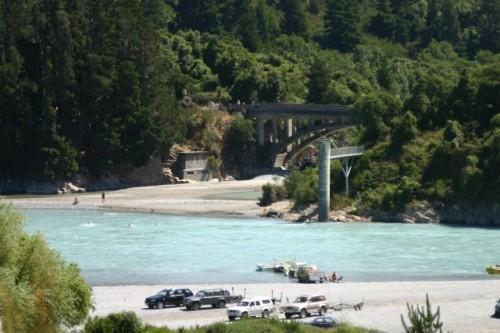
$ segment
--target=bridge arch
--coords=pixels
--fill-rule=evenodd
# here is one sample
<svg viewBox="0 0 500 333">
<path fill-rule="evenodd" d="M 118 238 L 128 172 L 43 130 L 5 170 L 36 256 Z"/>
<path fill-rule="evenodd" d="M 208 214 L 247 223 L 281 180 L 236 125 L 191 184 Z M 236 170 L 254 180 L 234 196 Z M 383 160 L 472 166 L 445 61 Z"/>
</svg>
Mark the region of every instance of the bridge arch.
<svg viewBox="0 0 500 333">
<path fill-rule="evenodd" d="M 233 112 L 240 112 L 247 117 L 255 120 L 257 136 L 257 142 L 259 146 L 272 145 L 272 158 L 270 161 L 275 167 L 281 167 L 293 159 L 308 146 L 326 136 L 342 129 L 355 125 L 356 119 L 346 106 L 338 105 L 296 104 L 273 103 L 249 104 L 248 105 L 242 104 L 232 105 Z"/>
</svg>

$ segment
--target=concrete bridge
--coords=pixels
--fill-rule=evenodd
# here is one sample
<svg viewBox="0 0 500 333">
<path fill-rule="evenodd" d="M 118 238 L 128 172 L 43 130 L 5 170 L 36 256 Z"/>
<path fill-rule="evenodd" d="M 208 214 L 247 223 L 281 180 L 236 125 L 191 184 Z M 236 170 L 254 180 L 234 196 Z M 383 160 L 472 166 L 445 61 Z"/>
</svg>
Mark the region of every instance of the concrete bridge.
<svg viewBox="0 0 500 333">
<path fill-rule="evenodd" d="M 355 121 L 354 117 L 348 110 L 346 106 L 334 105 L 296 104 L 266 103 L 259 104 L 238 104 L 232 106 L 233 112 L 240 112 L 249 118 L 254 119 L 256 124 L 257 140 L 259 146 L 272 145 L 272 163 L 274 167 L 281 167 L 286 165 L 290 161 L 294 160 L 298 156 L 308 147 L 315 142 L 328 135 L 345 128 L 355 125 Z"/>
</svg>

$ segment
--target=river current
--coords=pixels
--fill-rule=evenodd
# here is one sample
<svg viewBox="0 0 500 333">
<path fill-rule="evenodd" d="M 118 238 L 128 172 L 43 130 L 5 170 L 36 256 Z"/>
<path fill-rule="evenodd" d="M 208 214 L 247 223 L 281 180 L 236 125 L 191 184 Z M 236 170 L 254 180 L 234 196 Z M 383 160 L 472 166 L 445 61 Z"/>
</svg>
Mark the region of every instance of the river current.
<svg viewBox="0 0 500 333">
<path fill-rule="evenodd" d="M 278 220 L 178 216 L 81 210 L 33 210 L 23 210 L 26 217 L 26 229 L 31 233 L 42 232 L 51 247 L 59 251 L 66 260 L 77 263 L 88 282 L 93 285 L 206 283 L 285 282 L 287 278 L 278 274 L 259 272 L 254 271 L 257 263 L 270 263 L 275 258 L 280 260 L 292 259 L 317 265 L 325 272 L 337 271 L 348 281 L 375 281 L 452 279 L 473 279 L 492 278 L 483 271 L 486 265 L 500 262 L 500 229 L 461 227 L 456 226 L 365 223 L 288 224 Z"/>
</svg>

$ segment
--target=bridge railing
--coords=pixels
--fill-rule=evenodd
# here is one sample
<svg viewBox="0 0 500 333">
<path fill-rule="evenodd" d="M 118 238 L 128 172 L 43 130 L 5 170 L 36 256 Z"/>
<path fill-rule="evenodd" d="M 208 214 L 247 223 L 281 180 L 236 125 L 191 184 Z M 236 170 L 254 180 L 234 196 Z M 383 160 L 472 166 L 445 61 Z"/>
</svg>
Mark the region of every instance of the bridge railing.
<svg viewBox="0 0 500 333">
<path fill-rule="evenodd" d="M 333 148 L 331 150 L 331 157 L 334 158 L 344 156 L 356 156 L 361 155 L 365 152 L 365 147 L 363 146 L 353 146 L 353 147 Z"/>
</svg>

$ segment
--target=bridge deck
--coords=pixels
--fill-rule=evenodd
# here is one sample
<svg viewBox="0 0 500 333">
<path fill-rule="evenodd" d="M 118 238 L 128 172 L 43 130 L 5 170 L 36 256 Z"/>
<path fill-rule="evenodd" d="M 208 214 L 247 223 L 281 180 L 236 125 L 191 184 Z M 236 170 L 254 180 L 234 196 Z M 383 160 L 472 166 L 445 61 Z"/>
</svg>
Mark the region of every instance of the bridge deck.
<svg viewBox="0 0 500 333">
<path fill-rule="evenodd" d="M 233 105 L 232 108 L 234 111 L 241 112 L 246 111 L 247 115 L 254 117 L 260 114 L 283 115 L 326 116 L 349 116 L 348 107 L 341 105 L 327 105 L 305 104 L 293 104 L 271 103 L 260 103 L 262 104 L 237 105 Z"/>
<path fill-rule="evenodd" d="M 355 147 L 334 148 L 331 149 L 331 159 L 339 159 L 352 157 L 356 157 L 362 155 L 363 155 L 365 149 L 364 146 L 353 146 Z"/>
</svg>

